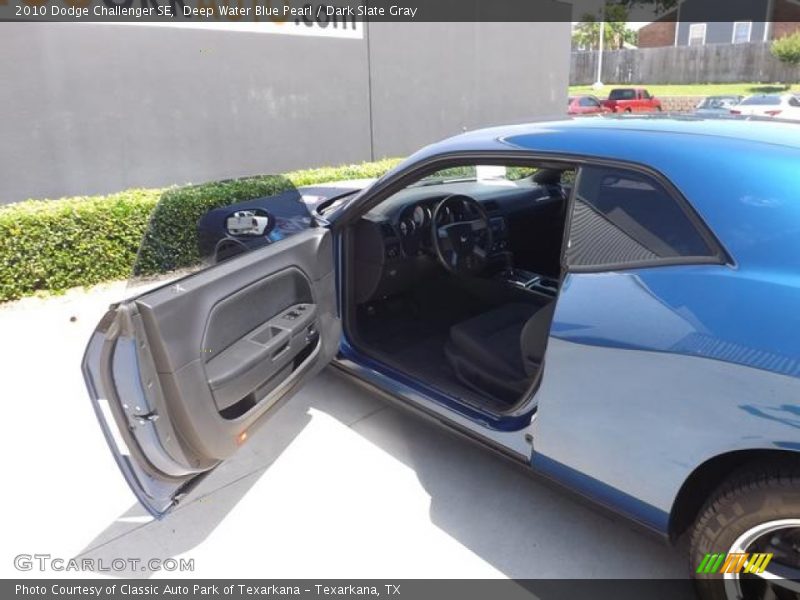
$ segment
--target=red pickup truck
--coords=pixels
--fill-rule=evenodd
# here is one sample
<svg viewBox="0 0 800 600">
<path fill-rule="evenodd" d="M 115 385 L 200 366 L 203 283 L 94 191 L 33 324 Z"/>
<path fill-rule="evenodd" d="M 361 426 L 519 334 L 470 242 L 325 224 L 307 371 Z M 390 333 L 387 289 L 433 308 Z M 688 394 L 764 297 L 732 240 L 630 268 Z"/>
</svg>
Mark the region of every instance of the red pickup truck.
<svg viewBox="0 0 800 600">
<path fill-rule="evenodd" d="M 624 112 L 628 113 L 633 112 L 658 112 L 662 111 L 661 102 L 653 96 L 644 88 L 618 88 L 611 90 L 608 99 L 603 101 L 603 105 L 616 113 Z"/>
</svg>

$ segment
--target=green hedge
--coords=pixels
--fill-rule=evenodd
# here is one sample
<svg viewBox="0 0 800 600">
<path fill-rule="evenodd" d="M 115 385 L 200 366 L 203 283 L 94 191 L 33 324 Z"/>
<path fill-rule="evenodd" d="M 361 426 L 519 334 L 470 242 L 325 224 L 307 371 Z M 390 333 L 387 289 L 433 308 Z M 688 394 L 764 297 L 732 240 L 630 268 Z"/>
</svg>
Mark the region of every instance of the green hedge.
<svg viewBox="0 0 800 600">
<path fill-rule="evenodd" d="M 28 201 L 0 208 L 0 301 L 12 300 L 41 290 L 58 291 L 75 286 L 128 277 L 150 215 L 160 196 L 160 190 L 130 190 L 103 197 L 80 197 L 51 201 Z"/>
<path fill-rule="evenodd" d="M 74 286 L 89 285 L 130 276 L 135 263 L 138 274 L 147 274 L 194 264 L 198 260 L 195 223 L 204 212 L 211 208 L 281 191 L 292 185 L 299 186 L 342 180 L 378 177 L 397 164 L 400 159 L 387 159 L 382 161 L 347 166 L 296 171 L 280 176 L 264 176 L 165 189 L 134 189 L 106 196 L 69 198 L 49 201 L 30 200 L 0 208 L 0 302 L 16 299 L 42 290 L 58 292 Z M 138 259 L 137 253 L 146 231 L 147 236 Z"/>
</svg>

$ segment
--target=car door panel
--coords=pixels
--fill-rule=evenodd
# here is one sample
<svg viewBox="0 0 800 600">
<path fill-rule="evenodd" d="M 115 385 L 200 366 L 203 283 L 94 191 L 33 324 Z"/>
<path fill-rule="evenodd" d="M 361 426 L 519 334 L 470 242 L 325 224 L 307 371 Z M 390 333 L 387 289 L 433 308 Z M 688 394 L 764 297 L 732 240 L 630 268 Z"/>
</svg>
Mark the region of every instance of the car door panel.
<svg viewBox="0 0 800 600">
<path fill-rule="evenodd" d="M 234 454 L 243 441 L 306 379 L 332 359 L 338 347 L 341 331 L 335 299 L 332 235 L 325 229 L 308 229 L 276 244 L 261 248 L 119 304 L 106 315 L 93 336 L 84 361 L 84 373 L 100 419 L 131 486 L 152 513 L 160 515 L 175 503 L 174 495 L 200 476 Z"/>
</svg>

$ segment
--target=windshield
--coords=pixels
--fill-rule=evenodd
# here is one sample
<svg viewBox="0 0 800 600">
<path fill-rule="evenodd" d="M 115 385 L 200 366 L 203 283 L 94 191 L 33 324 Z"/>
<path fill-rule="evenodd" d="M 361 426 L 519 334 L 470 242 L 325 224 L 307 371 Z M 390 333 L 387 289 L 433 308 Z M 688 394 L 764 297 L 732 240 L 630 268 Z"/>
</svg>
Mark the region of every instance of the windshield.
<svg viewBox="0 0 800 600">
<path fill-rule="evenodd" d="M 741 105 L 781 105 L 781 98 L 778 96 L 755 96 L 746 99 L 742 101 Z"/>
<path fill-rule="evenodd" d="M 609 100 L 620 100 L 635 99 L 636 95 L 635 90 L 629 89 L 615 89 L 617 90 L 612 90 L 609 96 Z"/>
<path fill-rule="evenodd" d="M 702 101 L 698 106 L 698 108 L 712 109 L 723 108 L 727 108 L 732 106 L 736 104 L 736 102 L 733 98 L 723 97 L 709 97 Z"/>
<path fill-rule="evenodd" d="M 524 167 L 516 167 L 494 166 L 487 165 L 479 166 L 469 165 L 471 166 L 456 167 L 440 170 L 429 175 L 408 187 L 416 187 L 446 184 L 461 181 L 515 181 L 532 176 L 536 169 Z"/>
</svg>

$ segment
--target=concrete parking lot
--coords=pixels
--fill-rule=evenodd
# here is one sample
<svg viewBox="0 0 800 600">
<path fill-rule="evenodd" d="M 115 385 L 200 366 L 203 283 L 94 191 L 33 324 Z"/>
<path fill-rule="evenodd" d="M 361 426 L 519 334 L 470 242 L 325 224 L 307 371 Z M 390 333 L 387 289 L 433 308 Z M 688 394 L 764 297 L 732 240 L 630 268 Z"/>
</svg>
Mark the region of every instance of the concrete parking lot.
<svg viewBox="0 0 800 600">
<path fill-rule="evenodd" d="M 179 509 L 162 521 L 153 521 L 135 502 L 106 447 L 85 392 L 79 364 L 88 336 L 109 302 L 123 298 L 124 284 L 114 284 L 47 299 L 30 299 L 0 307 L 3 419 L 0 423 L 4 470 L 3 532 L 0 538 L 0 576 L 84 576 L 80 573 L 16 571 L 13 558 L 20 553 L 101 559 L 108 565 L 114 558 L 194 558 L 194 572 L 174 573 L 128 570 L 117 574 L 140 577 L 163 576 L 295 578 L 483 578 L 675 578 L 686 576 L 683 555 L 543 484 L 520 469 L 373 396 L 327 369 L 249 440 L 236 457 L 211 474 Z"/>
</svg>

